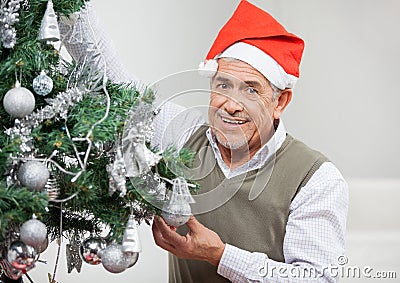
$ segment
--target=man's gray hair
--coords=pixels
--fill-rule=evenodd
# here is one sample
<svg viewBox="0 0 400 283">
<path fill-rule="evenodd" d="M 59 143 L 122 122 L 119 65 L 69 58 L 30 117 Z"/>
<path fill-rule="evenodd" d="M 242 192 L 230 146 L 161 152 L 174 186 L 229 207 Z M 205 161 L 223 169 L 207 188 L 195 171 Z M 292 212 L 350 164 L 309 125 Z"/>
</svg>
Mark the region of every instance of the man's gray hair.
<svg viewBox="0 0 400 283">
<path fill-rule="evenodd" d="M 268 78 L 266 78 L 269 83 L 270 87 L 271 87 L 273 92 L 272 97 L 273 101 L 275 101 L 279 96 L 282 90 L 277 87 L 268 80 Z M 222 59 L 222 58 L 228 61 L 242 61 L 240 60 L 235 58 L 229 57 L 223 57 L 218 59 Z"/>
<path fill-rule="evenodd" d="M 272 98 L 274 102 L 277 98 L 278 98 L 282 90 L 275 86 L 275 85 L 268 81 L 271 88 L 273 92 Z"/>
</svg>

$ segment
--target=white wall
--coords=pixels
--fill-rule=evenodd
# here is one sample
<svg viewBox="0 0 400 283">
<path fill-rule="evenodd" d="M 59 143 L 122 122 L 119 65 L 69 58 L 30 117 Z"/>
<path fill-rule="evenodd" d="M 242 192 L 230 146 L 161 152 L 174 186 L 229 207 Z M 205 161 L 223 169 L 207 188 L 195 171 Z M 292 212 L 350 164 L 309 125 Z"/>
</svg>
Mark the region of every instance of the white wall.
<svg viewBox="0 0 400 283">
<path fill-rule="evenodd" d="M 294 98 L 284 117 L 287 130 L 310 145 L 322 151 L 338 166 L 350 183 L 350 197 L 348 251 L 350 263 L 362 265 L 371 264 L 377 268 L 389 270 L 399 266 L 400 244 L 398 240 L 400 228 L 396 217 L 399 213 L 398 203 L 400 199 L 399 132 L 400 112 L 396 110 L 400 102 L 399 93 L 396 86 L 399 82 L 400 67 L 400 0 L 312 0 L 302 1 L 280 0 L 252 0 L 253 3 L 267 10 L 290 31 L 302 37 L 307 43 L 301 67 L 301 77 L 295 89 Z M 98 16 L 112 39 L 119 54 L 129 71 L 141 78 L 146 83 L 151 83 L 171 73 L 195 68 L 204 57 L 219 29 L 229 17 L 239 1 L 235 0 L 180 0 L 161 1 L 151 0 L 141 1 L 123 0 L 109 1 L 93 0 Z M 113 275 L 103 270 L 101 266 L 93 267 L 85 265 L 80 276 L 66 274 L 65 264 L 59 267 L 59 282 L 109 282 L 114 279 L 120 282 L 166 282 L 166 253 L 155 247 L 148 226 L 143 226 L 140 230 L 144 248 L 138 264 L 121 275 Z M 45 272 L 52 272 L 53 266 L 38 266 L 32 275 L 41 279 Z M 51 261 L 56 255 L 50 250 L 46 257 Z M 200 103 L 207 103 L 208 97 L 197 97 Z M 397 274 L 400 278 L 400 269 Z"/>
<path fill-rule="evenodd" d="M 400 137 L 400 131 L 397 124 L 400 120 L 400 111 L 396 111 L 400 100 L 396 85 L 400 76 L 400 57 L 397 53 L 400 49 L 400 2 L 396 0 L 312 0 L 302 1 L 280 0 L 253 0 L 253 3 L 267 10 L 290 31 L 304 38 L 306 46 L 301 68 L 301 77 L 295 89 L 294 98 L 284 117 L 288 131 L 324 153 L 336 163 L 346 177 L 369 178 L 400 178 L 400 166 L 397 161 L 400 151 L 397 141 Z M 207 52 L 219 29 L 230 16 L 239 0 L 201 0 L 139 1 L 117 0 L 115 7 L 110 8 L 109 1 L 93 1 L 97 8 L 97 12 L 128 69 L 148 84 L 175 72 L 196 68 Z M 208 101 L 205 94 L 199 101 Z"/>
</svg>

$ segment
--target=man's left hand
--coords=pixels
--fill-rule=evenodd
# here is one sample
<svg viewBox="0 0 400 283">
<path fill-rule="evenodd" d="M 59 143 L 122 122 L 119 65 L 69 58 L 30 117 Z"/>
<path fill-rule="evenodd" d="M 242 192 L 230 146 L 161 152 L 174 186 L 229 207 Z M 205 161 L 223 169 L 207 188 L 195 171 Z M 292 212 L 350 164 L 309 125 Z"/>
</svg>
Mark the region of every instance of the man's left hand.
<svg viewBox="0 0 400 283">
<path fill-rule="evenodd" d="M 155 215 L 152 227 L 153 236 L 156 244 L 162 248 L 170 252 L 179 258 L 201 260 L 207 261 L 217 267 L 224 251 L 225 245 L 217 234 L 197 221 L 197 219 L 192 215 L 186 225 L 189 229 L 189 232 L 184 236 L 182 236 L 176 232 L 177 227 L 172 227 L 167 224 L 162 217 L 156 216 Z"/>
</svg>

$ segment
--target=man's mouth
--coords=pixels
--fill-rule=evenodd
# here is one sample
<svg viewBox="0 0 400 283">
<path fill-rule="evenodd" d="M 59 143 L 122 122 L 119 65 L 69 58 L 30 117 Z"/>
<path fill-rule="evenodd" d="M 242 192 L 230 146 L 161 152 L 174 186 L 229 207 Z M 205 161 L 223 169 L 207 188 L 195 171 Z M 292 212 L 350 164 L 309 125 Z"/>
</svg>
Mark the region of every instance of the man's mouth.
<svg viewBox="0 0 400 283">
<path fill-rule="evenodd" d="M 223 117 L 221 117 L 222 121 L 225 123 L 231 124 L 234 125 L 240 125 L 246 123 L 246 121 L 244 120 L 239 120 L 231 119 Z"/>
</svg>

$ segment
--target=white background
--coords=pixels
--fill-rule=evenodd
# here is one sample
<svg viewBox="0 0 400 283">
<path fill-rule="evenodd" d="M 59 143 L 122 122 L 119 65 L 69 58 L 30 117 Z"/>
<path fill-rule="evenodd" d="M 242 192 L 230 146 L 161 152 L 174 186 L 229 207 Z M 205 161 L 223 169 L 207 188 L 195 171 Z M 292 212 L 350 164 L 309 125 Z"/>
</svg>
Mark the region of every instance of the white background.
<svg viewBox="0 0 400 283">
<path fill-rule="evenodd" d="M 288 132 L 326 154 L 340 169 L 350 185 L 350 203 L 348 227 L 348 249 L 349 265 L 370 266 L 376 270 L 387 271 L 397 269 L 397 277 L 400 278 L 400 223 L 395 217 L 399 214 L 400 186 L 399 143 L 400 101 L 398 88 L 400 72 L 400 0 L 313 0 L 301 1 L 279 0 L 255 0 L 251 2 L 268 11 L 290 31 L 302 37 L 306 43 L 301 69 L 301 77 L 294 91 L 294 97 L 283 118 Z M 147 84 L 173 73 L 195 68 L 205 56 L 219 29 L 231 15 L 239 0 L 182 0 L 158 1 L 154 0 L 138 1 L 126 0 L 104 1 L 93 1 L 101 23 L 113 42 L 119 56 L 128 70 Z M 143 245 L 143 251 L 136 266 L 119 275 L 113 275 L 103 270 L 102 266 L 83 265 L 81 274 L 66 275 L 65 248 L 61 253 L 62 261 L 58 269 L 58 282 L 109 282 L 113 280 L 120 282 L 167 282 L 166 253 L 155 247 L 148 226 L 141 226 L 140 233 Z M 55 252 L 53 245 L 44 256 L 49 262 L 48 266 L 40 265 L 30 275 L 38 282 L 46 282 L 45 274 L 53 271 Z M 194 97 L 201 103 L 207 103 L 208 97 Z M 382 279 L 375 282 L 387 282 Z"/>
</svg>

